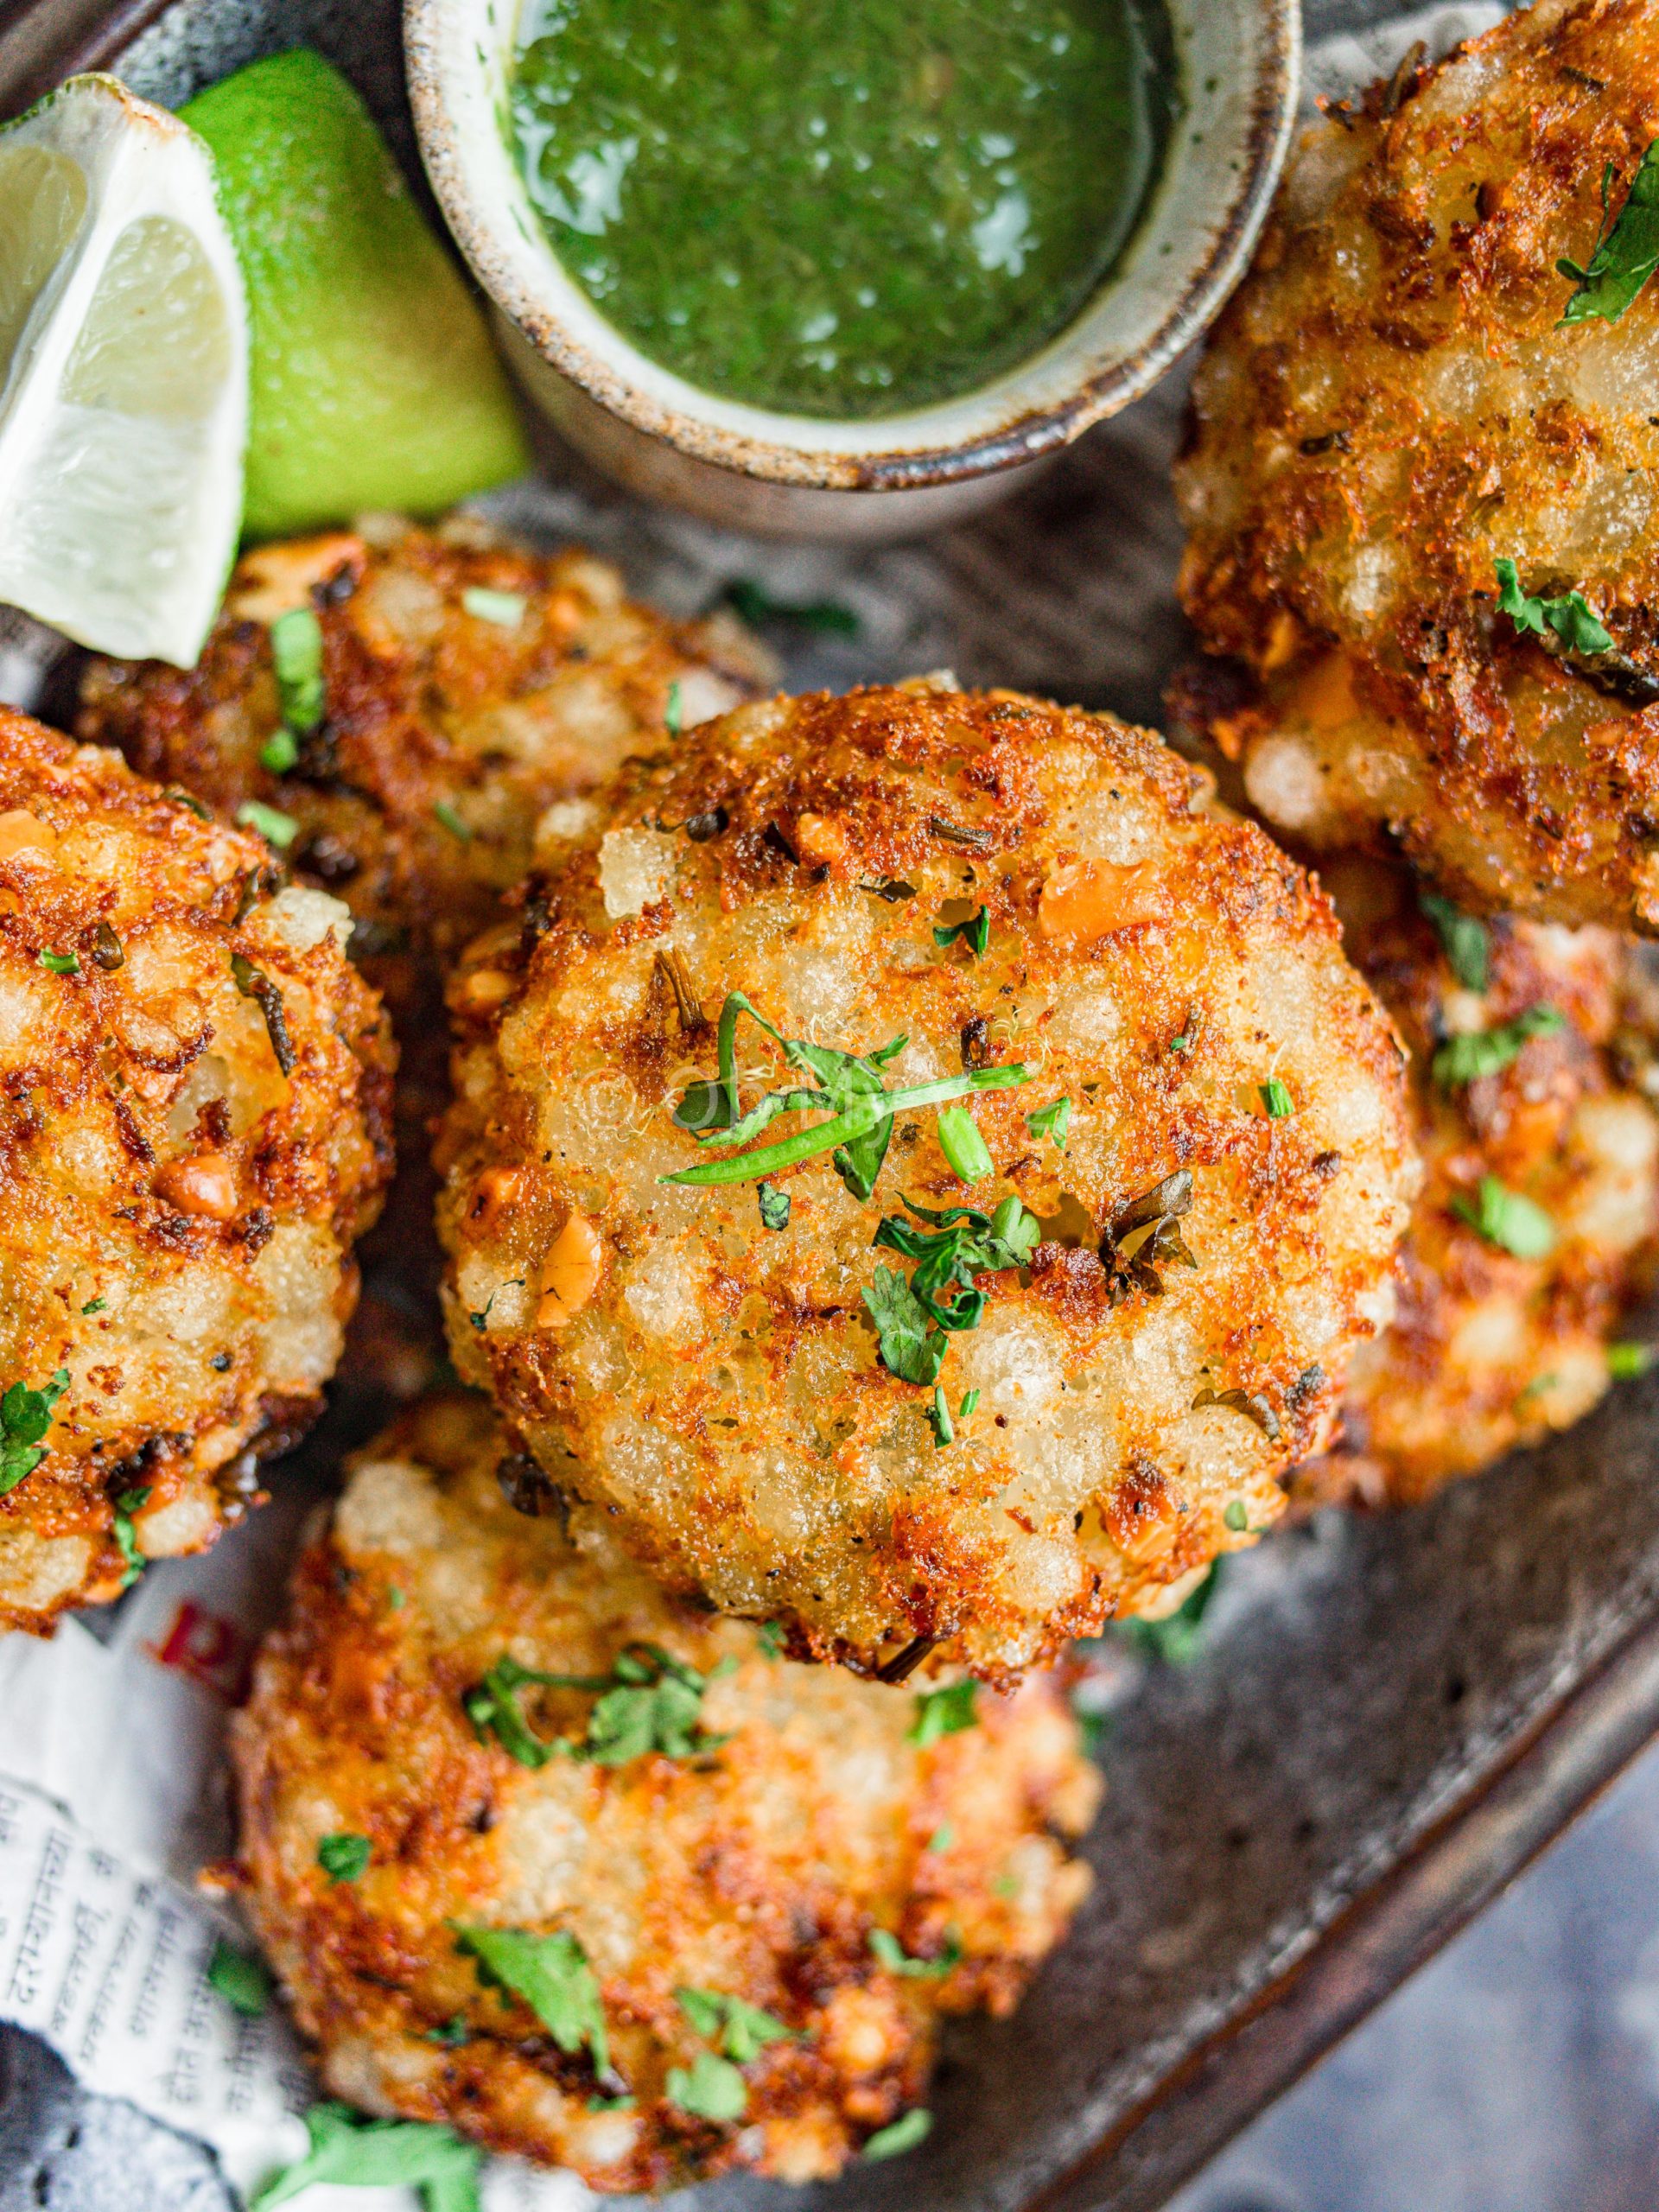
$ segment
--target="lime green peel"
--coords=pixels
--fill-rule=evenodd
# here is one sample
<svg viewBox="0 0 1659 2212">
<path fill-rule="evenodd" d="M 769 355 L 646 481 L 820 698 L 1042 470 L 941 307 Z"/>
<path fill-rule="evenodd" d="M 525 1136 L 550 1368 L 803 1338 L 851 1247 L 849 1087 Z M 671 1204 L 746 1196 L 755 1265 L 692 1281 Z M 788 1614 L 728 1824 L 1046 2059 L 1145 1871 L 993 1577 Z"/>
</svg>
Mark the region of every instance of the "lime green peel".
<svg viewBox="0 0 1659 2212">
<path fill-rule="evenodd" d="M 251 391 L 244 530 L 256 538 L 337 524 L 372 508 L 430 514 L 524 471 L 529 460 L 509 389 L 479 308 L 454 260 L 423 219 L 365 106 L 348 82 L 320 54 L 302 48 L 258 61 L 200 94 L 180 112 L 213 153 L 222 209 L 243 268 L 251 320 Z"/>
</svg>

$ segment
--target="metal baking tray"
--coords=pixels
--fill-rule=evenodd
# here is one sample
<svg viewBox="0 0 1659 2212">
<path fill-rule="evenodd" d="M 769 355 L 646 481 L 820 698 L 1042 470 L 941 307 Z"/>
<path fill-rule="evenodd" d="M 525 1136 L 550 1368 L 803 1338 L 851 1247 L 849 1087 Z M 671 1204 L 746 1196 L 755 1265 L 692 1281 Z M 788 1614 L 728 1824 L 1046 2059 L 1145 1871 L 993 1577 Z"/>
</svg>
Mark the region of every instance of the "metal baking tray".
<svg viewBox="0 0 1659 2212">
<path fill-rule="evenodd" d="M 1322 1520 L 1274 1540 L 1232 1567 L 1194 1663 L 1141 1668 L 1115 1709 L 1104 1752 L 1109 1799 L 1089 1847 L 1097 1883 L 1078 1923 L 1012 2023 L 965 2024 L 950 2045 L 934 2101 L 940 2124 L 922 2153 L 805 2192 L 728 2182 L 676 2201 L 707 2212 L 761 2205 L 948 2212 L 1149 2212 L 1491 1898 L 1659 1729 L 1659 1376 L 1621 1390 L 1581 1427 L 1404 1517 Z M 719 541 L 750 573 L 854 592 L 871 615 L 858 639 L 811 642 L 787 667 L 790 683 L 845 683 L 950 664 L 966 683 L 1005 683 L 1155 721 L 1162 679 L 1189 646 L 1172 597 L 1179 537 L 1166 480 L 1179 410 L 1179 378 L 1080 442 L 1003 508 L 967 528 L 877 554 L 789 554 Z M 416 180 L 394 4 L 375 0 L 15 0 L 0 6 L 0 114 L 14 113 L 75 68 L 110 67 L 168 105 L 263 52 L 316 43 L 355 79 Z M 228 2202 L 207 2155 L 125 2108 L 81 2094 L 44 2050 L 16 2032 L 0 2040 L 0 2212 L 43 2203 L 79 2212 L 208 2211 Z M 650 591 L 700 527 L 631 505 L 552 455 L 579 489 L 582 525 Z M 1309 36 L 1357 27 L 1392 10 L 1329 0 L 1309 7 Z"/>
</svg>

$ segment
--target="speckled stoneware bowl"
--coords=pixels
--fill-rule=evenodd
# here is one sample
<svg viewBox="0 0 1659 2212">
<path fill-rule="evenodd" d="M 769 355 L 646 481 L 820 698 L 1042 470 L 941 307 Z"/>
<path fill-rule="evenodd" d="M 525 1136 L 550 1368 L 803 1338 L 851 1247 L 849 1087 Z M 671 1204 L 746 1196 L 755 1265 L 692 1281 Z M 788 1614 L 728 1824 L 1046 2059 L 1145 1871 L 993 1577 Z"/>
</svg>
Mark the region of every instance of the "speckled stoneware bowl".
<svg viewBox="0 0 1659 2212">
<path fill-rule="evenodd" d="M 992 503 L 1031 467 L 1148 389 L 1215 314 L 1242 271 L 1274 188 L 1292 124 L 1300 60 L 1297 0 L 1170 0 L 1185 107 L 1150 206 L 1109 280 L 1071 327 L 1025 364 L 965 397 L 876 421 L 840 422 L 786 415 L 715 397 L 655 364 L 606 321 L 557 261 L 541 229 L 501 124 L 518 15 L 515 0 L 407 0 L 404 23 L 410 91 L 427 174 L 459 244 L 498 310 L 509 359 L 527 392 L 574 446 L 630 488 L 735 527 L 772 535 L 868 540 L 912 534 Z"/>
</svg>

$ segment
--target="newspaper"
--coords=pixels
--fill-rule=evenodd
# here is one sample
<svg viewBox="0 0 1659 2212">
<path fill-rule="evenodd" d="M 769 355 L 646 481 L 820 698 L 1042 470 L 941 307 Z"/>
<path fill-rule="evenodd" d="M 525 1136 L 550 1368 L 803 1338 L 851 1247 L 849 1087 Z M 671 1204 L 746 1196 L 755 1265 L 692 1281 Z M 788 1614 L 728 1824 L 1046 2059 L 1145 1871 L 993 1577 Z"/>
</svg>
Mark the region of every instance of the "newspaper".
<svg viewBox="0 0 1659 2212">
<path fill-rule="evenodd" d="M 272 1503 L 204 1557 L 158 1563 L 116 1608 L 68 1619 L 49 1643 L 15 1635 L 0 1642 L 0 2015 L 42 2037 L 83 2083 L 208 2143 L 232 2184 L 245 2193 L 306 2147 L 302 2114 L 315 2092 L 303 2055 L 278 2009 L 254 2019 L 236 2013 L 207 1980 L 215 1942 L 248 1938 L 197 1878 L 233 1848 L 222 1750 L 226 1718 L 245 1688 L 252 1652 L 279 1601 L 287 1565 L 327 1488 L 322 1478 L 289 1473 L 276 1479 Z M 1084 696 L 1097 690 L 1130 713 L 1155 711 L 1137 699 L 1145 600 L 1166 601 L 1173 560 L 1167 499 L 1143 496 L 1167 467 L 1184 383 L 1180 373 L 1098 434 L 1101 483 L 1129 486 L 1110 518 L 1116 581 L 1109 598 L 1067 575 L 1033 586 L 1030 565 L 999 564 L 995 530 L 976 532 L 972 551 L 909 546 L 872 554 L 819 547 L 782 552 L 594 490 L 531 479 L 482 505 L 503 521 L 543 542 L 580 538 L 625 561 L 639 586 L 675 613 L 700 608 L 760 561 L 779 596 L 840 598 L 860 614 L 858 640 L 810 644 L 785 670 L 791 688 L 889 677 L 961 658 L 961 600 L 994 601 L 1000 629 L 1027 639 L 1033 666 L 999 669 L 1000 679 Z M 1500 19 L 1495 3 L 1430 10 L 1314 48 L 1308 57 L 1306 96 L 1339 97 L 1388 71 L 1420 37 L 1434 55 Z M 486 2212 L 572 2212 L 594 2200 L 575 2179 L 494 2159 L 484 2175 Z M 50 666 L 53 637 L 18 616 L 0 616 L 0 697 L 32 705 Z M 317 2212 L 401 2212 L 414 2201 L 404 2190 L 320 2188 L 306 2202 Z M 1044 655 L 1068 658 L 1077 680 L 1047 677 Z"/>
</svg>

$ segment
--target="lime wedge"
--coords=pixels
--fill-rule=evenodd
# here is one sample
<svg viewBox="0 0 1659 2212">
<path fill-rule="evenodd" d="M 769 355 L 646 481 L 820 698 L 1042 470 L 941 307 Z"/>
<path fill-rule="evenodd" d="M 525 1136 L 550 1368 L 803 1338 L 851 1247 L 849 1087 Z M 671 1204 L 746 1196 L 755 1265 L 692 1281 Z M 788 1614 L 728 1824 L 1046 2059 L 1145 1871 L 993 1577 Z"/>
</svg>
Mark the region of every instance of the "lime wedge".
<svg viewBox="0 0 1659 2212">
<path fill-rule="evenodd" d="M 77 77 L 0 134 L 0 598 L 105 654 L 194 664 L 215 613 L 238 537 L 247 408 L 247 324 L 235 253 L 217 208 L 210 157 L 188 128 L 105 76 Z"/>
<path fill-rule="evenodd" d="M 252 325 L 251 415 L 245 524 L 252 536 L 293 532 L 341 522 L 368 508 L 428 514 L 524 471 L 529 462 L 513 404 L 480 311 L 456 265 L 421 216 L 360 99 L 317 53 L 297 48 L 255 63 L 198 96 L 181 112 L 214 151 L 224 207 L 243 264 Z"/>
</svg>

